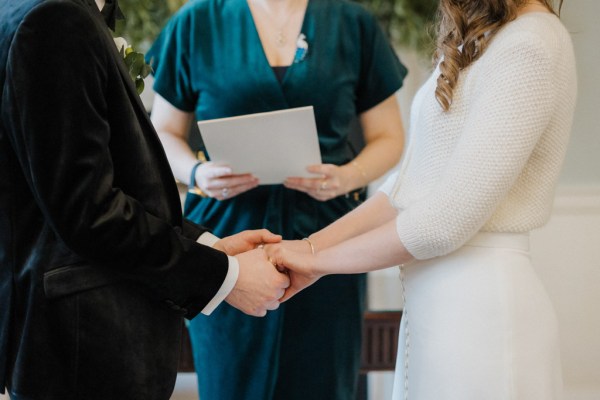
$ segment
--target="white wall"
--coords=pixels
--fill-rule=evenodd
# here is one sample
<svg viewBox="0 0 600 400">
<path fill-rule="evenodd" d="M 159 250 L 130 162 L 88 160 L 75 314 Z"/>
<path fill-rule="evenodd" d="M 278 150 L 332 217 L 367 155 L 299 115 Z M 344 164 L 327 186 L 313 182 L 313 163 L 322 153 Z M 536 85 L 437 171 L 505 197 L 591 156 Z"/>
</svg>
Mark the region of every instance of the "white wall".
<svg viewBox="0 0 600 400">
<path fill-rule="evenodd" d="M 600 400 L 600 313 L 598 307 L 600 299 L 600 187 L 582 186 L 580 187 L 561 187 L 558 192 L 552 217 L 546 227 L 532 233 L 532 259 L 537 270 L 549 293 L 557 312 L 560 326 L 561 338 L 560 342 L 563 367 L 563 376 L 568 400 Z"/>
<path fill-rule="evenodd" d="M 561 17 L 572 37 L 576 54 L 579 85 L 578 101 L 575 116 L 572 139 L 561 179 L 561 185 L 600 185 L 600 119 L 600 76 L 598 72 L 600 63 L 600 0 L 565 0 Z"/>
</svg>

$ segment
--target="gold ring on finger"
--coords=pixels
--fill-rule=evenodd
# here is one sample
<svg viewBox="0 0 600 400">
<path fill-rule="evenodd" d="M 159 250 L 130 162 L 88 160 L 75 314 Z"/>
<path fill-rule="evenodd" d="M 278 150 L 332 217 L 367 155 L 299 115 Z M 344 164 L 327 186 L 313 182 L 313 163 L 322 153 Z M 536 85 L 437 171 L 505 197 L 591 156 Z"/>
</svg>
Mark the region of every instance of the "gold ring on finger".
<svg viewBox="0 0 600 400">
<path fill-rule="evenodd" d="M 326 190 L 328 186 L 328 182 L 325 178 L 321 183 L 320 188 L 319 186 L 319 190 Z"/>
</svg>

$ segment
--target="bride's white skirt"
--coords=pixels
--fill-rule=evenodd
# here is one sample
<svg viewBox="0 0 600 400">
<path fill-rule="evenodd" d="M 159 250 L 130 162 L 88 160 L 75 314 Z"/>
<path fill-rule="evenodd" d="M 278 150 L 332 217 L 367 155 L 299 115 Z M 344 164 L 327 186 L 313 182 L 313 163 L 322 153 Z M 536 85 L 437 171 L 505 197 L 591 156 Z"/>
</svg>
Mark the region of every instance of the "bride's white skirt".
<svg viewBox="0 0 600 400">
<path fill-rule="evenodd" d="M 406 299 L 405 308 L 401 326 L 393 396 L 394 400 L 552 400 L 562 398 L 562 387 L 557 322 L 553 307 L 545 290 L 532 267 L 529 254 L 529 236 L 522 234 L 479 233 L 469 243 L 450 255 L 426 261 L 420 261 L 401 268 Z"/>
</svg>

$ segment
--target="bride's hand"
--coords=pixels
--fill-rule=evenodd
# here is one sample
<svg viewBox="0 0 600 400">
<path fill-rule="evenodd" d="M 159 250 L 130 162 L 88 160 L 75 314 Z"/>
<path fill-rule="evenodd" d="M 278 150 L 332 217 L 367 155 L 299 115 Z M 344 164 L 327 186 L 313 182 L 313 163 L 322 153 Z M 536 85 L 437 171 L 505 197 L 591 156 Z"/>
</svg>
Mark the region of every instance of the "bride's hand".
<svg viewBox="0 0 600 400">
<path fill-rule="evenodd" d="M 316 272 L 315 268 L 317 256 L 311 253 L 309 245 L 304 241 L 285 241 L 279 244 L 265 246 L 265 250 L 269 258 L 277 267 L 281 271 L 285 271 L 289 274 L 291 283 L 284 295 L 280 300 L 281 302 L 286 301 L 302 290 L 311 285 L 324 275 Z M 308 252 L 302 250 L 300 252 L 289 249 L 293 246 L 299 248 L 300 244 L 308 248 Z"/>
</svg>

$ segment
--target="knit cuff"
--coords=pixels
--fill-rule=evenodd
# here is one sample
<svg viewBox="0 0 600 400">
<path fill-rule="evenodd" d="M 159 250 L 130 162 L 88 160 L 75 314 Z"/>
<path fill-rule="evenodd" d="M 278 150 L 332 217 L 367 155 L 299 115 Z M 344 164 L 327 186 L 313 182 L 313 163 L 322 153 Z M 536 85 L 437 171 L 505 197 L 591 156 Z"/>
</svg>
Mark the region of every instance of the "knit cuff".
<svg viewBox="0 0 600 400">
<path fill-rule="evenodd" d="M 431 244 L 432 240 L 428 240 L 425 233 L 418 229 L 418 225 L 413 223 L 411 216 L 409 211 L 405 210 L 400 212 L 396 220 L 396 230 L 400 240 L 408 252 L 417 260 L 423 260 L 432 258 L 438 255 Z"/>
</svg>

